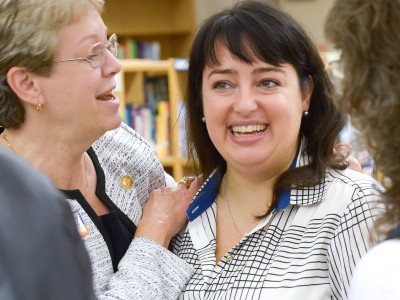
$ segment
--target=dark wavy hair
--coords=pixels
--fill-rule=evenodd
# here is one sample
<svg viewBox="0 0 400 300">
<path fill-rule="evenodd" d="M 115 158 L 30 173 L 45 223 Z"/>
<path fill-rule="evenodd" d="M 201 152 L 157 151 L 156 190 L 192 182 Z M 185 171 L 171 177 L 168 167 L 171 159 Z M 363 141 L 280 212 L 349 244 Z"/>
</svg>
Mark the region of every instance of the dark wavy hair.
<svg viewBox="0 0 400 300">
<path fill-rule="evenodd" d="M 215 51 L 216 43 L 221 43 L 235 56 L 242 61 L 250 64 L 256 58 L 273 65 L 278 66 L 287 63 L 293 66 L 298 76 L 301 90 L 303 94 L 309 87 L 311 77 L 313 84 L 313 89 L 308 116 L 302 119 L 300 131 L 307 138 L 306 152 L 313 159 L 309 165 L 287 171 L 280 176 L 275 184 L 274 191 L 274 199 L 277 199 L 283 188 L 292 186 L 301 187 L 315 185 L 323 180 L 327 167 L 338 169 L 343 169 L 347 167 L 346 157 L 340 151 L 333 155 L 333 148 L 339 133 L 344 125 L 344 120 L 334 104 L 332 98 L 333 87 L 325 70 L 325 66 L 314 44 L 299 24 L 290 16 L 274 5 L 257 1 L 242 1 L 232 7 L 214 15 L 203 22 L 196 35 L 190 52 L 186 103 L 187 109 L 187 120 L 186 124 L 189 162 L 193 163 L 198 162 L 197 173 L 202 173 L 206 178 L 216 167 L 221 177 L 226 169 L 226 162 L 214 146 L 209 136 L 205 125 L 202 121 L 203 114 L 202 101 L 202 76 L 205 66 L 217 64 L 218 60 Z M 275 201 L 267 213 L 276 205 Z"/>
<path fill-rule="evenodd" d="M 400 33 L 399 29 L 400 11 L 400 1 L 390 0 L 371 0 L 357 1 L 337 0 L 329 14 L 325 24 L 325 31 L 327 38 L 333 42 L 336 48 L 341 49 L 341 60 L 344 70 L 344 80 L 342 84 L 343 93 L 337 101 L 343 111 L 351 115 L 353 123 L 362 133 L 378 169 L 391 180 L 391 184 L 387 188 L 385 195 L 386 211 L 379 223 L 394 224 L 400 223 L 400 90 L 399 80 L 400 76 Z"/>
</svg>

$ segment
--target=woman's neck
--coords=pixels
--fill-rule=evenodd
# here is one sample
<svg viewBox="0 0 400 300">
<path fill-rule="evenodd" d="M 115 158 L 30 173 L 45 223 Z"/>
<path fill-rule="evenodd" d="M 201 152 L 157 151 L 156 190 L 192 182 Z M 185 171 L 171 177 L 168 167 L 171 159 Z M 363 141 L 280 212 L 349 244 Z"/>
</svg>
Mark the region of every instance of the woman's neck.
<svg viewBox="0 0 400 300">
<path fill-rule="evenodd" d="M 81 146 L 75 148 L 73 143 L 69 143 L 65 140 L 63 141 L 60 136 L 55 138 L 50 135 L 47 138 L 43 133 L 33 132 L 18 128 L 20 129 L 5 129 L 3 133 L 3 137 L 0 142 L 50 178 L 55 186 L 60 189 L 78 189 L 82 181 L 84 166 L 84 158 L 85 148 Z"/>
<path fill-rule="evenodd" d="M 254 179 L 241 175 L 228 169 L 224 176 L 222 186 L 220 190 L 220 193 L 226 189 L 226 194 L 228 197 L 231 207 L 236 210 L 241 211 L 245 214 L 249 215 L 258 216 L 265 213 L 272 203 L 273 188 L 276 178 L 265 178 L 261 181 L 261 177 Z"/>
</svg>

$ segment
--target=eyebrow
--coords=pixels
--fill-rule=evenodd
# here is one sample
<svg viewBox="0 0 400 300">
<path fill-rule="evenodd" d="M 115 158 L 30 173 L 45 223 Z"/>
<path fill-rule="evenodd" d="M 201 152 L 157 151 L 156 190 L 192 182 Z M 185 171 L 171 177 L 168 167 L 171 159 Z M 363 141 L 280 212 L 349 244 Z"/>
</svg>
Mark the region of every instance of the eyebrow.
<svg viewBox="0 0 400 300">
<path fill-rule="evenodd" d="M 79 44 L 87 40 L 93 39 L 94 41 L 97 40 L 98 40 L 98 38 L 97 34 L 92 33 L 92 34 L 87 35 L 82 37 L 78 42 Z M 108 29 L 106 26 L 105 30 L 106 38 L 108 35 Z"/>
<path fill-rule="evenodd" d="M 260 67 L 253 70 L 252 74 L 258 74 L 270 72 L 278 72 L 284 74 L 282 75 L 286 75 L 286 71 L 281 68 L 275 67 Z M 208 76 L 208 80 L 212 75 L 217 74 L 235 74 L 239 73 L 235 70 L 231 69 L 213 69 Z"/>
<path fill-rule="evenodd" d="M 237 71 L 235 71 L 231 69 L 216 69 L 212 70 L 208 76 L 208 80 L 212 75 L 217 74 L 237 74 Z"/>
<path fill-rule="evenodd" d="M 286 73 L 284 69 L 279 67 L 259 67 L 261 68 L 256 68 L 252 73 L 252 74 L 256 74 L 270 72 L 278 72 L 284 74 L 282 75 L 286 75 Z"/>
</svg>

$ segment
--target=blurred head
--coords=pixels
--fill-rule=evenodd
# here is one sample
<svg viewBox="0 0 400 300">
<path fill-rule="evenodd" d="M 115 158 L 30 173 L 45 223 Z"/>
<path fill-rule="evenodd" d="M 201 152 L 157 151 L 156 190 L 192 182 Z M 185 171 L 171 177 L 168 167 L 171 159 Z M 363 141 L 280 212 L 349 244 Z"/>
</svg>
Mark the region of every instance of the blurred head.
<svg viewBox="0 0 400 300">
<path fill-rule="evenodd" d="M 350 113 L 353 123 L 362 133 L 373 156 L 378 169 L 391 179 L 392 187 L 387 194 L 393 205 L 388 212 L 387 221 L 400 220 L 400 123 L 398 119 L 400 114 L 400 86 L 398 82 L 400 75 L 400 33 L 399 29 L 400 11 L 400 0 L 373 0 L 357 1 L 337 0 L 328 15 L 325 27 L 326 37 L 331 40 L 336 48 L 341 50 L 341 61 L 345 75 L 342 84 L 342 95 L 336 100 L 345 113 Z"/>
<path fill-rule="evenodd" d="M 201 25 L 194 40 L 191 50 L 189 64 L 187 100 L 188 118 L 187 124 L 189 156 L 200 161 L 200 172 L 208 176 L 212 170 L 218 167 L 222 169 L 226 168 L 226 163 L 211 141 L 206 125 L 202 121 L 204 104 L 202 91 L 203 83 L 203 73 L 205 69 L 219 65 L 221 59 L 218 55 L 218 47 L 224 47 L 236 60 L 249 65 L 258 61 L 277 67 L 287 65 L 294 70 L 301 95 L 305 97 L 311 91 L 308 117 L 302 117 L 299 131 L 295 133 L 298 137 L 302 134 L 307 138 L 307 153 L 315 160 L 312 168 L 313 175 L 321 176 L 327 165 L 332 165 L 332 150 L 338 134 L 343 125 L 343 120 L 333 104 L 331 97 L 332 87 L 319 54 L 313 43 L 298 23 L 287 14 L 270 4 L 253 1 L 244 1 L 236 4 L 233 8 L 225 10 L 209 18 Z"/>
<path fill-rule="evenodd" d="M 79 28 L 72 26 L 91 11 L 92 23 L 97 21 L 101 26 L 101 18 L 94 15 L 102 12 L 104 0 L 34 0 L 14 1 L 0 0 L 0 35 L 1 39 L 0 54 L 0 126 L 8 128 L 16 128 L 24 121 L 26 109 L 21 102 L 22 97 L 27 101 L 32 101 L 22 93 L 20 89 L 14 88 L 15 84 L 6 78 L 13 72 L 13 77 L 17 71 L 25 70 L 27 74 L 44 77 L 36 82 L 40 82 L 41 97 L 51 97 L 52 93 L 47 90 L 46 84 L 51 82 L 46 80 L 58 72 L 67 74 L 64 81 L 68 81 L 68 70 L 58 70 L 57 68 L 68 68 L 67 64 L 76 67 L 77 62 L 54 63 L 54 61 L 79 57 L 85 57 L 92 45 L 96 42 L 105 42 L 106 34 L 106 28 L 94 27 L 90 29 L 100 28 L 98 36 L 93 38 L 93 41 L 80 41 L 82 49 L 77 49 L 77 54 L 62 54 L 62 52 L 68 53 L 68 42 L 72 48 L 77 46 L 70 44 L 74 34 L 79 38 Z M 59 89 L 59 97 L 66 95 L 65 91 Z M 72 55 L 72 57 L 63 57 L 67 55 Z M 67 31 L 71 28 L 71 34 Z"/>
</svg>

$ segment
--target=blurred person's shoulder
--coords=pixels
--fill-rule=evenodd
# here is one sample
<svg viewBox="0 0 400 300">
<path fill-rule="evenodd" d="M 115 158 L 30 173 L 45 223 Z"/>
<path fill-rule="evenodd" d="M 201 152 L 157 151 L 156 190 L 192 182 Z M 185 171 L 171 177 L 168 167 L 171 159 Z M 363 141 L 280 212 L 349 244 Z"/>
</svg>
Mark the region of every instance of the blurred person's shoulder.
<svg viewBox="0 0 400 300">
<path fill-rule="evenodd" d="M 400 299 L 400 286 L 398 281 L 400 277 L 400 239 L 391 239 L 380 243 L 371 249 L 358 265 L 352 281 L 351 291 L 349 299 L 354 300 L 368 300 L 372 299 L 389 300 Z"/>
<path fill-rule="evenodd" d="M 0 218 L 0 299 L 30 299 L 34 300 L 45 299 L 94 299 L 90 261 L 74 222 L 70 206 L 61 192 L 57 190 L 46 176 L 13 153 L 0 146 L 0 201 L 1 205 Z"/>
</svg>

